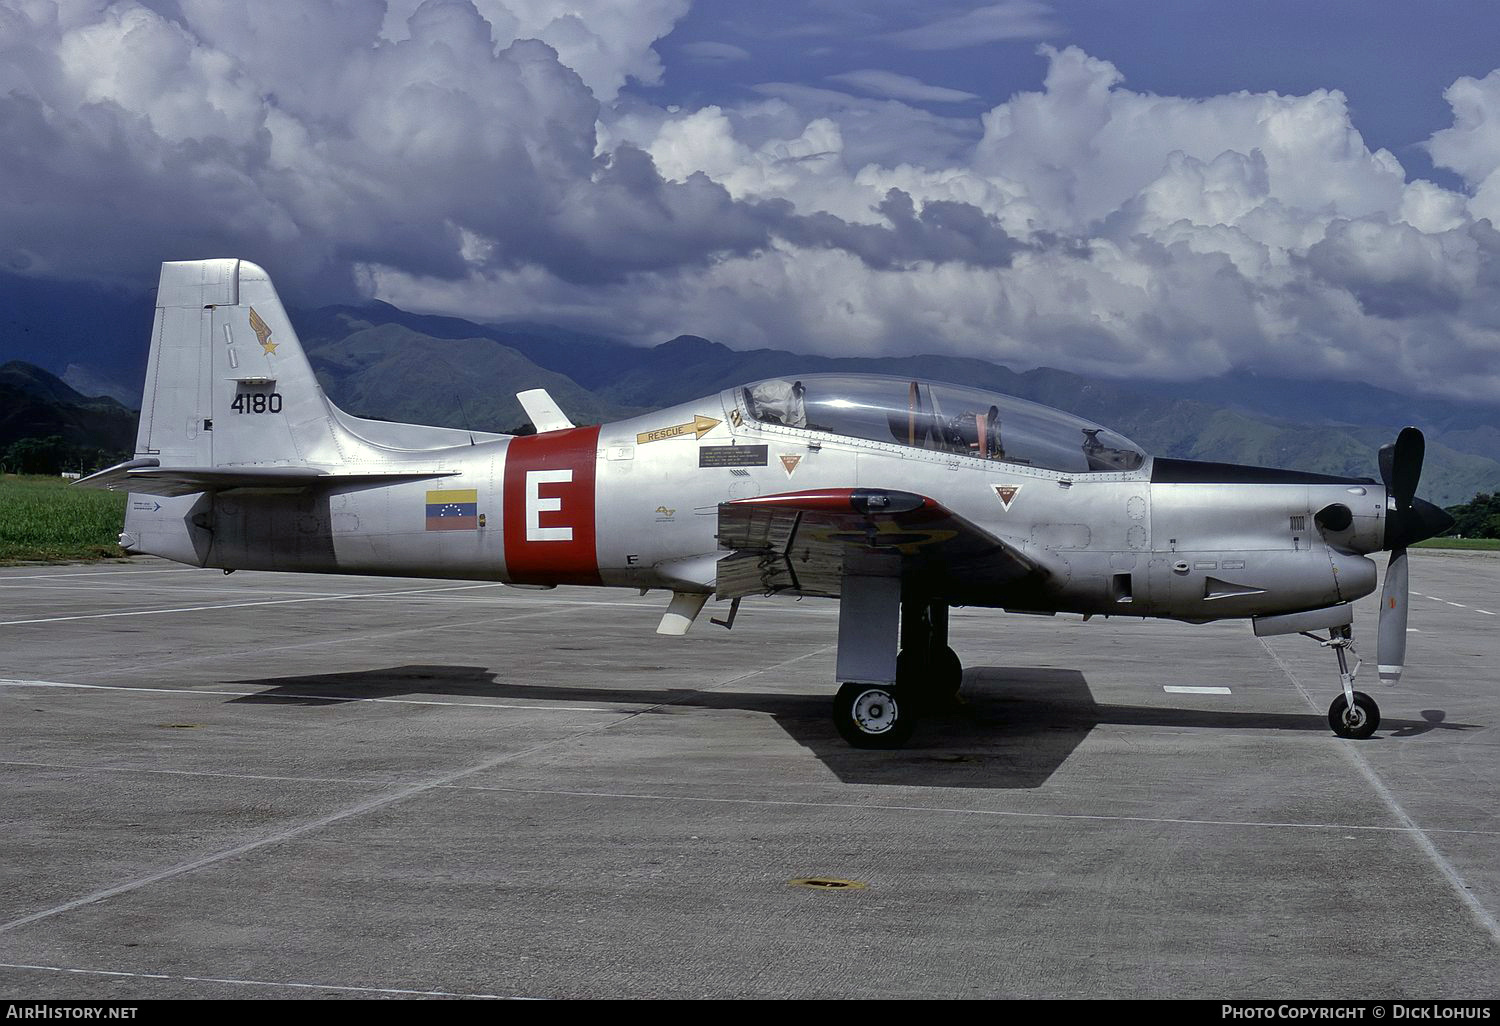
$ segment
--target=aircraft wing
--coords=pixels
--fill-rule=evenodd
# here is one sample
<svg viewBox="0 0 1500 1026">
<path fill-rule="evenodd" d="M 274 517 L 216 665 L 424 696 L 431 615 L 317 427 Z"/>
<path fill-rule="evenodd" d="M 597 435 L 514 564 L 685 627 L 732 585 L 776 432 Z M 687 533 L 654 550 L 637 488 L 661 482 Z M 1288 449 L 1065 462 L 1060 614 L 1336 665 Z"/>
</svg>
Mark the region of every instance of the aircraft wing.
<svg viewBox="0 0 1500 1026">
<path fill-rule="evenodd" d="M 1046 568 L 1015 546 L 982 529 L 928 497 L 909 492 L 880 489 L 819 489 L 724 502 L 718 506 L 719 547 L 733 551 L 717 562 L 716 595 L 721 598 L 770 593 L 839 597 L 844 572 L 924 578 L 937 584 L 1002 586 L 1008 582 L 1047 577 Z"/>
</svg>

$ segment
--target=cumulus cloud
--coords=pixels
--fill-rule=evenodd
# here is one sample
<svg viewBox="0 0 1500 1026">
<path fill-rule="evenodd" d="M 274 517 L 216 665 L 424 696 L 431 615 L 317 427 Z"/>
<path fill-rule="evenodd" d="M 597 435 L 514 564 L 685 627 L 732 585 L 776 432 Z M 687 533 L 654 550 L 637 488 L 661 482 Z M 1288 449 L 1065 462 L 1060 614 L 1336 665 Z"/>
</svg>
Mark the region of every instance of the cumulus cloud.
<svg viewBox="0 0 1500 1026">
<path fill-rule="evenodd" d="M 1412 180 L 1392 154 L 1366 145 L 1337 90 L 1180 98 L 1133 91 L 1117 67 L 1072 48 L 1041 47 L 1049 69 L 1040 85 L 974 117 L 925 110 L 935 87 L 873 68 L 837 79 L 871 97 L 795 82 L 760 82 L 742 102 L 682 110 L 655 108 L 627 85 L 655 81 L 663 70 L 653 46 L 687 10 L 687 0 L 424 0 L 287 0 L 244 8 L 205 1 L 0 3 L 0 265 L 29 274 L 149 282 L 160 259 L 235 253 L 262 263 L 305 300 L 347 298 L 356 288 L 407 307 L 495 319 L 545 319 L 647 342 L 687 331 L 734 343 L 842 353 L 964 352 L 1025 366 L 1047 365 L 1127 376 L 1193 377 L 1242 367 L 1298 376 L 1344 375 L 1412 389 L 1495 397 L 1500 380 L 1500 71 L 1448 89 L 1454 124 L 1429 140 L 1433 161 L 1462 177 L 1463 192 Z M 1019 0 L 971 11 L 973 31 L 1044 34 L 1048 8 Z M 959 16 L 946 16 L 896 41 L 914 48 L 957 39 Z"/>
<path fill-rule="evenodd" d="M 773 245 L 707 264 L 652 287 L 600 296 L 615 325 L 653 336 L 694 330 L 742 345 L 776 345 L 827 352 L 907 353 L 917 349 L 975 353 L 1023 366 L 1050 365 L 1128 376 L 1193 377 L 1246 368 L 1296 376 L 1342 376 L 1420 390 L 1492 398 L 1500 388 L 1496 233 L 1478 208 L 1497 165 L 1483 148 L 1497 130 L 1484 89 L 1457 89 L 1455 129 L 1432 142 L 1435 160 L 1465 171 L 1476 188 L 1472 197 L 1408 177 L 1391 153 L 1365 145 L 1342 93 L 1240 93 L 1203 99 L 1156 96 L 1129 90 L 1119 69 L 1078 50 L 1041 48 L 1050 65 L 1043 84 L 985 113 L 966 146 L 957 127 L 946 137 L 948 161 L 924 160 L 916 146 L 851 156 L 848 137 L 879 117 L 887 120 L 874 135 L 891 142 L 896 121 L 920 125 L 924 116 L 803 86 L 762 90 L 776 99 L 735 109 L 705 108 L 658 120 L 642 144 L 668 179 L 702 173 L 742 200 L 788 199 L 801 216 L 776 228 Z M 444 292 L 439 305 L 484 292 L 533 313 L 601 327 L 583 293 L 532 279 L 490 275 Z M 421 302 L 424 282 L 385 273 L 380 288 L 409 302 Z"/>
<path fill-rule="evenodd" d="M 651 44 L 669 33 L 676 22 L 688 12 L 691 0 L 632 0 L 627 4 L 612 0 L 472 0 L 480 15 L 490 24 L 500 47 L 520 39 L 539 39 L 556 50 L 560 62 L 577 73 L 600 101 L 611 102 L 629 78 L 650 85 L 660 81 L 662 65 Z M 386 39 L 402 39 L 408 19 L 426 0 L 387 0 L 383 28 Z M 264 16 L 260 5 L 253 5 L 257 17 Z"/>
<path fill-rule="evenodd" d="M 71 25 L 46 16 L 45 6 L 10 12 L 5 48 L 24 70 L 0 102 L 0 140 L 10 153 L 0 211 L 5 223 L 4 258 L 10 266 L 97 274 L 140 273 L 133 262 L 186 249 L 241 252 L 300 274 L 371 261 L 439 277 L 463 273 L 476 254 L 493 263 L 537 261 L 565 280 L 585 281 L 686 263 L 763 244 L 767 229 L 704 176 L 667 184 L 637 150 L 595 154 L 600 99 L 548 43 L 519 37 L 512 17 L 502 37 L 468 0 L 429 0 L 411 11 L 398 40 L 382 35 L 386 8 L 377 0 L 297 0 L 274 12 L 196 0 L 181 0 L 179 20 L 131 3 L 110 4 Z M 606 85 L 645 60 L 637 56 L 602 74 Z M 547 19 L 517 3 L 530 23 L 552 26 L 576 15 Z"/>
<path fill-rule="evenodd" d="M 1444 94 L 1454 113 L 1454 126 L 1434 134 L 1427 146 L 1436 165 L 1456 171 L 1474 192 L 1470 210 L 1474 216 L 1500 223 L 1500 69 L 1480 79 L 1465 76 L 1456 81 Z"/>
</svg>

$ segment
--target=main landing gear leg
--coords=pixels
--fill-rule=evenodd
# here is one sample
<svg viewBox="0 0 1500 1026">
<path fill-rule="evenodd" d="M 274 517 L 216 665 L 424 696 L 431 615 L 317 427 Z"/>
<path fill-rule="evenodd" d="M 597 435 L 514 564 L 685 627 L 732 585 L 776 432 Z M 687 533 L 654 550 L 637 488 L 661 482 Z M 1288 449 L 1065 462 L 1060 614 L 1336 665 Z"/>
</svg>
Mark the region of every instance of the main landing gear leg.
<svg viewBox="0 0 1500 1026">
<path fill-rule="evenodd" d="M 841 683 L 833 708 L 834 722 L 840 734 L 853 746 L 863 748 L 899 748 L 909 740 L 915 724 L 915 710 L 904 689 L 898 686 L 897 645 L 900 604 L 900 578 L 844 575 L 841 588 L 837 666 L 837 678 Z"/>
<path fill-rule="evenodd" d="M 906 596 L 901 603 L 901 649 L 897 665 L 897 678 L 900 687 L 909 694 L 918 695 L 924 701 L 934 706 L 956 701 L 962 681 L 962 666 L 956 654 L 948 644 L 949 609 L 946 601 Z"/>
<path fill-rule="evenodd" d="M 1301 632 L 1306 636 L 1318 641 L 1322 646 L 1334 648 L 1338 661 L 1343 692 L 1331 704 L 1328 714 L 1329 725 L 1338 736 L 1350 739 L 1365 739 L 1373 735 L 1380 722 L 1380 714 L 1377 703 L 1367 694 L 1354 690 L 1353 685 L 1360 663 L 1356 652 L 1354 668 L 1349 668 L 1346 650 L 1353 651 L 1352 628 L 1347 626 L 1331 628 L 1328 639 L 1306 632 Z"/>
</svg>

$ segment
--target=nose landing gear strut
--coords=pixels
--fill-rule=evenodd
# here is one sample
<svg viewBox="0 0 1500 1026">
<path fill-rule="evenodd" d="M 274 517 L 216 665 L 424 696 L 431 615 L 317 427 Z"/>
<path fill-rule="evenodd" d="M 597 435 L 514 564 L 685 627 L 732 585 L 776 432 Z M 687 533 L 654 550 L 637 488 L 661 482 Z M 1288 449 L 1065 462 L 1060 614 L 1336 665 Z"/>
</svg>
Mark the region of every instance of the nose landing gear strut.
<svg viewBox="0 0 1500 1026">
<path fill-rule="evenodd" d="M 1324 638 L 1317 634 L 1304 631 L 1299 633 L 1316 641 L 1324 647 L 1333 648 L 1339 663 L 1342 694 L 1335 698 L 1328 711 L 1329 724 L 1336 735 L 1343 738 L 1361 740 L 1371 737 L 1380 724 L 1380 713 L 1377 703 L 1366 693 L 1354 690 L 1353 684 L 1361 663 L 1354 646 L 1351 626 L 1344 625 L 1329 628 L 1329 636 Z M 1355 655 L 1354 668 L 1349 667 L 1346 649 Z"/>
</svg>

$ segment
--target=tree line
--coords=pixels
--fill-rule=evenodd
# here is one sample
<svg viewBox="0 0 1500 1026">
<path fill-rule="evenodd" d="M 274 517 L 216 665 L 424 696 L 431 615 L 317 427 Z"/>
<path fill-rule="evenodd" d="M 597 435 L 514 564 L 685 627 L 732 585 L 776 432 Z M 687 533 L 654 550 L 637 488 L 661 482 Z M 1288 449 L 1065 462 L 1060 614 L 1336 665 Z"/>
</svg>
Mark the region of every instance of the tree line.
<svg viewBox="0 0 1500 1026">
<path fill-rule="evenodd" d="M 1481 538 L 1500 539 L 1500 493 L 1479 493 L 1468 503 L 1447 507 L 1447 512 L 1455 518 L 1455 525 L 1449 534 L 1466 538 Z"/>
<path fill-rule="evenodd" d="M 99 447 L 70 442 L 57 434 L 41 438 L 24 438 L 16 440 L 0 451 L 0 469 L 7 473 L 21 474 L 56 475 L 66 472 L 87 474 L 129 459 L 131 455 Z"/>
</svg>

